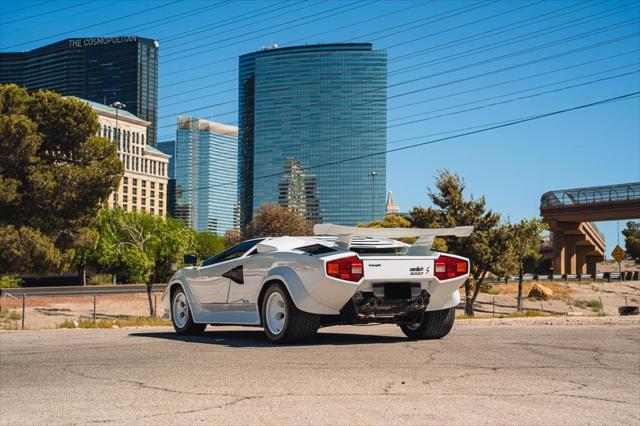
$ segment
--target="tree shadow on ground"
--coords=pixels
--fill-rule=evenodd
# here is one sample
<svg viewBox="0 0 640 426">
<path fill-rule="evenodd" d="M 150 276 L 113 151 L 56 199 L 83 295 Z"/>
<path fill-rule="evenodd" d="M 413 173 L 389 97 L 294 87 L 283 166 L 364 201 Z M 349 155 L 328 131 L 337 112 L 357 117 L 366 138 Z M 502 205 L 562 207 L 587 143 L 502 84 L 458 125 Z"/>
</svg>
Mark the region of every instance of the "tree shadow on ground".
<svg viewBox="0 0 640 426">
<path fill-rule="evenodd" d="M 218 345 L 233 347 L 257 347 L 274 348 L 286 346 L 315 346 L 334 345 L 385 344 L 403 342 L 405 343 L 409 341 L 407 338 L 399 336 L 371 335 L 342 333 L 319 332 L 316 337 L 308 342 L 297 344 L 274 344 L 269 341 L 262 330 L 257 329 L 247 330 L 233 330 L 235 331 L 224 330 L 216 331 L 214 326 L 209 330 L 200 335 L 188 336 L 182 336 L 172 332 L 137 332 L 128 334 L 131 337 L 141 337 L 161 339 L 195 343 Z"/>
</svg>

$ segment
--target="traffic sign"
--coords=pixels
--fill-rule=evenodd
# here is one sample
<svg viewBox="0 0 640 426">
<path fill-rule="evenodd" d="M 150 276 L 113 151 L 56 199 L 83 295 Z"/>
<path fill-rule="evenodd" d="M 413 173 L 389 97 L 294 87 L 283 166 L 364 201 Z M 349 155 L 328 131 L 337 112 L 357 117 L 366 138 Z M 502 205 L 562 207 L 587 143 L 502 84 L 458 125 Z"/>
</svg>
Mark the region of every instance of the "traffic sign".
<svg viewBox="0 0 640 426">
<path fill-rule="evenodd" d="M 618 244 L 614 249 L 611 254 L 614 259 L 619 263 L 623 260 L 626 254 L 626 253 Z"/>
</svg>

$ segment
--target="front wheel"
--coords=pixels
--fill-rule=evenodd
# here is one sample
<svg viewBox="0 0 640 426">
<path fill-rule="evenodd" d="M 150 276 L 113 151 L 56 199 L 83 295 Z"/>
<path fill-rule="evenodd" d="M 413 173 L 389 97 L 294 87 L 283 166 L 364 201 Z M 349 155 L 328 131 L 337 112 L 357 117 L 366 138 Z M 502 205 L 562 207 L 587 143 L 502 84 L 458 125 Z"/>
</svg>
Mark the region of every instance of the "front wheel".
<svg viewBox="0 0 640 426">
<path fill-rule="evenodd" d="M 193 335 L 202 333 L 206 327 L 206 324 L 193 323 L 193 319 L 185 293 L 183 289 L 179 288 L 172 297 L 172 322 L 175 330 L 178 334 L 185 335 Z"/>
<path fill-rule="evenodd" d="M 297 309 L 284 285 L 280 283 L 272 283 L 266 291 L 263 300 L 261 308 L 261 316 L 265 332 L 268 338 L 274 343 L 297 342 L 308 340 L 314 337 L 320 325 L 320 319 L 319 315 L 308 313 Z"/>
<path fill-rule="evenodd" d="M 414 340 L 421 339 L 439 339 L 447 335 L 452 328 L 455 318 L 455 308 L 434 311 L 425 311 L 421 321 L 413 324 L 406 324 L 400 326 L 405 335 L 409 338 Z"/>
</svg>

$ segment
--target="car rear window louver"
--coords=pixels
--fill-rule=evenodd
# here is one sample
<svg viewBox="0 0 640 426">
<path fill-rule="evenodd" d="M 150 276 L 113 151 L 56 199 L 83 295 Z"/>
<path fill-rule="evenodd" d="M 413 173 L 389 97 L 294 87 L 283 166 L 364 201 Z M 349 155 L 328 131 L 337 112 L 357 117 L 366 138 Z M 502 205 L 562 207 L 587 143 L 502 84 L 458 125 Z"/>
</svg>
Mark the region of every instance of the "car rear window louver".
<svg viewBox="0 0 640 426">
<path fill-rule="evenodd" d="M 314 244 L 310 245 L 296 248 L 296 250 L 302 251 L 309 254 L 314 255 L 322 254 L 336 251 L 336 250 L 326 246 L 319 244 Z"/>
</svg>

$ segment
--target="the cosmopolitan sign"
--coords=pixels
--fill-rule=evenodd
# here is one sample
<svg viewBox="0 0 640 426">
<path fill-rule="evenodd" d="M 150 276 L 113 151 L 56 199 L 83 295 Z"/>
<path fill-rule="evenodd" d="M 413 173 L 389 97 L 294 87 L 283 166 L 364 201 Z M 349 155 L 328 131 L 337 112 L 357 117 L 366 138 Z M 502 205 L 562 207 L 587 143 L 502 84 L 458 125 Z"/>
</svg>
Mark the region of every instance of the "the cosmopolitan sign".
<svg viewBox="0 0 640 426">
<path fill-rule="evenodd" d="M 117 37 L 105 37 L 95 38 L 73 39 L 69 39 L 69 47 L 86 47 L 93 46 L 110 45 L 128 43 L 132 43 L 137 42 L 138 36 L 119 36 Z"/>
</svg>

